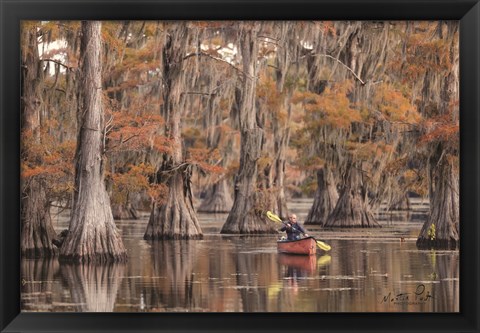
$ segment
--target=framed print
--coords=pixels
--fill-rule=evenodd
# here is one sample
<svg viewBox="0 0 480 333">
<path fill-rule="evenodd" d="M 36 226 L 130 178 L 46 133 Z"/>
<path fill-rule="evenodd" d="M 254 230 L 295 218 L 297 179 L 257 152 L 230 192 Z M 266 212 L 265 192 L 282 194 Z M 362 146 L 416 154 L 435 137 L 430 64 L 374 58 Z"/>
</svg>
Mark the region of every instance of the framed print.
<svg viewBox="0 0 480 333">
<path fill-rule="evenodd" d="M 0 142 L 1 332 L 98 331 L 345 331 L 478 332 L 479 231 L 478 227 L 479 153 L 479 35 L 480 5 L 475 0 L 385 1 L 168 1 L 1 1 L 1 137 Z"/>
</svg>

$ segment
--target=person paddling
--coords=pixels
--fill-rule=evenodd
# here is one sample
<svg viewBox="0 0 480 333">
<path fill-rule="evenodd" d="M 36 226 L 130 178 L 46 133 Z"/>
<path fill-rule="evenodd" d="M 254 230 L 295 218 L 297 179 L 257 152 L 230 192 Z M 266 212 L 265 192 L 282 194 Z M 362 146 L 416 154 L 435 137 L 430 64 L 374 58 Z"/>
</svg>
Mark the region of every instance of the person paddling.
<svg viewBox="0 0 480 333">
<path fill-rule="evenodd" d="M 290 240 L 296 240 L 301 239 L 302 234 L 306 236 L 304 237 L 308 237 L 308 235 L 302 225 L 299 224 L 297 220 L 297 216 L 294 214 L 290 214 L 288 218 L 289 222 L 284 225 L 280 230 L 281 232 L 285 231 L 287 234 L 287 239 Z"/>
</svg>

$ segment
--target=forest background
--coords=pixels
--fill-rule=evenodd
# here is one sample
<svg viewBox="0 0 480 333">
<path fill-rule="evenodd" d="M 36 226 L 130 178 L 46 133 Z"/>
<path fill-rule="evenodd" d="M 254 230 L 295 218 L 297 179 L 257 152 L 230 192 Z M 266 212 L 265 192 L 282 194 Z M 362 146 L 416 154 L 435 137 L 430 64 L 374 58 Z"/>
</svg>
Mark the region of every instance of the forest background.
<svg viewBox="0 0 480 333">
<path fill-rule="evenodd" d="M 229 212 L 221 233 L 252 234 L 277 232 L 265 216 L 267 209 L 287 217 L 287 199 L 302 196 L 315 197 L 306 222 L 327 228 L 380 227 L 373 214 L 381 207 L 409 209 L 409 196 L 428 197 L 431 209 L 416 242 L 419 247 L 457 247 L 459 240 L 459 81 L 458 22 L 452 21 L 426 22 L 321 22 L 293 21 L 271 22 L 170 22 L 166 21 L 84 22 L 24 22 L 22 29 L 22 255 L 26 256 L 49 256 L 58 254 L 65 260 L 125 260 L 126 252 L 113 219 L 136 219 L 141 211 L 151 212 L 144 239 L 201 238 L 203 233 L 195 212 Z M 50 212 L 52 207 L 72 209 L 69 231 L 58 236 L 53 229 Z"/>
</svg>

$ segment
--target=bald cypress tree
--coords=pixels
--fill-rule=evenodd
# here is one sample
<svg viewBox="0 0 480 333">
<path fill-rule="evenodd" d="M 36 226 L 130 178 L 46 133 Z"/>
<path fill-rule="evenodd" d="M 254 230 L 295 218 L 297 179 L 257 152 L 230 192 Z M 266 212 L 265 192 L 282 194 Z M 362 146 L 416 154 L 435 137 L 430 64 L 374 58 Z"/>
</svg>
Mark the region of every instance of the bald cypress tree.
<svg viewBox="0 0 480 333">
<path fill-rule="evenodd" d="M 22 173 L 21 227 L 21 254 L 28 257 L 39 256 L 52 256 L 58 252 L 52 242 L 56 236 L 52 223 L 50 213 L 50 203 L 47 196 L 45 180 L 39 175 L 27 178 L 25 173 Z M 41 110 L 44 106 L 43 99 L 43 93 L 44 75 L 41 61 L 38 52 L 37 24 L 26 22 L 22 27 L 22 89 L 22 134 L 24 139 L 29 138 L 31 144 L 41 146 L 40 117 Z M 28 157 L 28 150 L 27 143 L 23 141 L 22 152 L 22 164 Z"/>
<path fill-rule="evenodd" d="M 239 43 L 242 60 L 241 84 L 238 113 L 238 121 L 240 128 L 241 139 L 240 162 L 238 173 L 235 177 L 234 203 L 226 222 L 222 228 L 221 233 L 270 233 L 275 232 L 273 225 L 267 221 L 263 211 L 263 207 L 259 206 L 259 196 L 256 189 L 258 170 L 257 162 L 260 157 L 264 132 L 260 117 L 258 117 L 257 110 L 255 103 L 258 69 L 257 59 L 258 55 L 258 35 L 260 28 L 260 22 L 245 22 L 240 24 L 239 31 Z"/>
<path fill-rule="evenodd" d="M 419 61 L 438 61 L 438 53 L 442 54 L 443 60 L 439 65 L 437 70 L 426 70 L 423 76 L 422 85 L 422 93 L 420 101 L 420 111 L 431 118 L 434 124 L 433 128 L 425 128 L 421 140 L 426 144 L 426 148 L 429 152 L 427 166 L 429 176 L 430 210 L 429 217 L 423 226 L 417 240 L 417 246 L 421 247 L 446 248 L 454 248 L 459 245 L 460 237 L 459 182 L 459 110 L 458 106 L 459 96 L 459 83 L 458 22 L 453 21 L 441 22 L 437 24 L 435 36 L 424 44 L 424 50 L 430 51 Z"/>
<path fill-rule="evenodd" d="M 177 24 L 166 23 L 162 46 L 162 73 L 164 82 L 162 91 L 163 107 L 163 115 L 166 120 L 165 127 L 165 134 L 171 145 L 171 151 L 163 155 L 163 162 L 157 175 L 158 181 L 163 182 L 168 186 L 168 193 L 162 203 L 154 203 L 145 234 L 143 239 L 188 239 L 201 238 L 203 234 L 194 209 L 190 180 L 192 170 L 188 163 L 185 163 L 184 148 L 182 140 L 182 118 L 184 114 L 185 97 L 182 93 L 188 79 L 183 67 L 189 40 L 189 30 L 187 22 L 181 22 Z"/>
<path fill-rule="evenodd" d="M 80 100 L 78 112 L 79 124 L 75 163 L 75 192 L 72 213 L 69 226 L 69 232 L 60 250 L 61 259 L 83 262 L 110 261 L 122 261 L 126 259 L 126 252 L 120 234 L 115 225 L 112 214 L 109 196 L 106 190 L 104 179 L 105 166 L 104 143 L 104 116 L 102 104 L 102 83 L 101 79 L 102 67 L 101 22 L 95 21 L 84 21 L 81 28 L 82 34 L 81 42 L 80 85 Z"/>
</svg>

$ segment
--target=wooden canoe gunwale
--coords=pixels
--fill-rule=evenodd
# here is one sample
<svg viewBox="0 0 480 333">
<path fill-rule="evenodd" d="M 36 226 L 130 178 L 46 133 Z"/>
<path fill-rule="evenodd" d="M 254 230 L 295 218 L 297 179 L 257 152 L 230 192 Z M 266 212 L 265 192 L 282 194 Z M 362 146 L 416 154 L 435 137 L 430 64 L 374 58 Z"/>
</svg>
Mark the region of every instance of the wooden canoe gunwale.
<svg viewBox="0 0 480 333">
<path fill-rule="evenodd" d="M 307 237 L 302 239 L 296 240 L 277 240 L 277 248 L 278 252 L 282 253 L 302 255 L 314 255 L 316 252 L 316 242 L 314 237 Z M 293 246 L 294 243 L 297 246 Z"/>
</svg>

